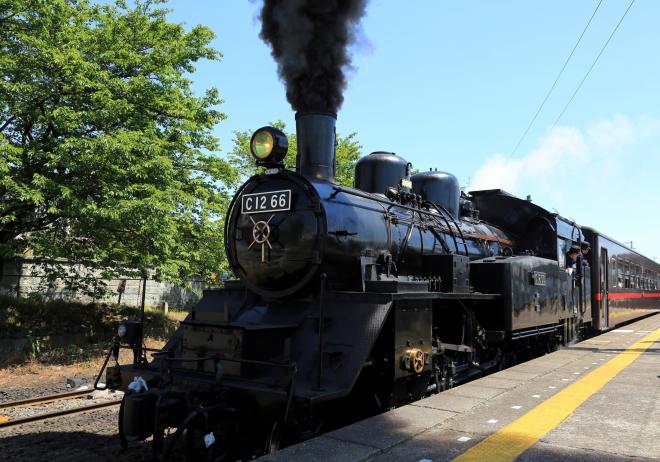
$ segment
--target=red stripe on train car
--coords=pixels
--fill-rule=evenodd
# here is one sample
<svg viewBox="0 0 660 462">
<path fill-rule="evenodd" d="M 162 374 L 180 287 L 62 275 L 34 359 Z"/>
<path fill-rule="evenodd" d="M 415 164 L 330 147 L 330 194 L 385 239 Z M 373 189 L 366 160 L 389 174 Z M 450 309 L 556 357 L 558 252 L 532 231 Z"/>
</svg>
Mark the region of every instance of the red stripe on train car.
<svg viewBox="0 0 660 462">
<path fill-rule="evenodd" d="M 613 293 L 608 293 L 608 300 L 628 299 L 651 298 L 660 298 L 660 292 L 617 292 Z M 597 301 L 602 301 L 602 293 L 597 293 L 595 297 Z"/>
<path fill-rule="evenodd" d="M 651 292 L 649 293 L 643 293 L 643 298 L 660 298 L 660 292 Z"/>
<path fill-rule="evenodd" d="M 608 296 L 608 300 L 627 299 L 636 299 L 643 298 L 643 294 L 641 292 L 627 293 L 618 293 L 614 292 L 616 293 L 609 293 Z"/>
</svg>

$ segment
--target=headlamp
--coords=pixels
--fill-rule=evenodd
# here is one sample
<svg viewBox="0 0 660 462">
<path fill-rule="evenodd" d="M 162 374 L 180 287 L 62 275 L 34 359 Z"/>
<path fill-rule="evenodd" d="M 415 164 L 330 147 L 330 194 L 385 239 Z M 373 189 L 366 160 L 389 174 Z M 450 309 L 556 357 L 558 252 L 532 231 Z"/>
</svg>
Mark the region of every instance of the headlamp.
<svg viewBox="0 0 660 462">
<path fill-rule="evenodd" d="M 283 132 L 273 127 L 267 126 L 256 130 L 251 139 L 250 146 L 251 152 L 259 164 L 277 164 L 281 163 L 286 155 L 288 148 L 288 141 Z"/>
<path fill-rule="evenodd" d="M 130 346 L 136 348 L 140 346 L 142 342 L 142 325 L 140 321 L 134 320 L 127 320 L 120 324 L 117 330 L 117 335 L 121 344 Z"/>
</svg>

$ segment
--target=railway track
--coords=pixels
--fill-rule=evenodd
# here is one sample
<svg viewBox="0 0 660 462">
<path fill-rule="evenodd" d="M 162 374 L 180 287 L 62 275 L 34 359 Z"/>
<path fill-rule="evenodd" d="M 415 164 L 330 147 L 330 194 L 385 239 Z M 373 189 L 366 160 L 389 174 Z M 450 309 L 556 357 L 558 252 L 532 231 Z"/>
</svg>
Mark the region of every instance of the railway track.
<svg viewBox="0 0 660 462">
<path fill-rule="evenodd" d="M 90 393 L 91 390 L 80 390 L 71 392 L 32 398 L 27 399 L 23 400 L 17 400 L 0 403 L 0 409 L 7 408 L 15 407 L 19 407 L 31 404 L 40 404 L 67 399 L 78 397 Z"/>
<path fill-rule="evenodd" d="M 116 400 L 69 408 L 67 409 L 61 409 L 13 419 L 8 418 L 2 415 L 2 411 L 0 411 L 0 429 L 17 426 L 27 423 L 50 419 L 57 417 L 85 412 L 119 405 L 121 401 Z M 0 403 L 0 409 L 18 408 L 32 405 L 52 403 L 54 402 L 78 398 L 90 393 L 90 389 L 59 394 Z"/>
</svg>

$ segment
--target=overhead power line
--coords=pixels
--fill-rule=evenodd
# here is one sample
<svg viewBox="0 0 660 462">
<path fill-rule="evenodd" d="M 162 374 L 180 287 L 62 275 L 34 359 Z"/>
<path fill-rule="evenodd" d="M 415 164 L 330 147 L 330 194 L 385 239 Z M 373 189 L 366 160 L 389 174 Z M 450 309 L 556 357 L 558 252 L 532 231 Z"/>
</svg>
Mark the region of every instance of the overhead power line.
<svg viewBox="0 0 660 462">
<path fill-rule="evenodd" d="M 557 125 L 557 124 L 564 114 L 572 102 L 584 83 L 608 45 L 631 8 L 635 2 L 635 0 L 631 0 L 631 1 L 627 8 L 618 22 L 610 35 L 593 62 L 581 81 L 573 93 L 571 97 L 564 107 L 559 115 L 554 122 L 553 127 Z"/>
<path fill-rule="evenodd" d="M 541 111 L 557 84 L 572 57 L 600 6 L 603 0 L 599 0 L 599 1 L 589 19 L 587 23 L 568 56 L 550 88 L 547 92 L 542 102 L 515 146 L 511 154 L 514 155 L 527 135 Z"/>
</svg>

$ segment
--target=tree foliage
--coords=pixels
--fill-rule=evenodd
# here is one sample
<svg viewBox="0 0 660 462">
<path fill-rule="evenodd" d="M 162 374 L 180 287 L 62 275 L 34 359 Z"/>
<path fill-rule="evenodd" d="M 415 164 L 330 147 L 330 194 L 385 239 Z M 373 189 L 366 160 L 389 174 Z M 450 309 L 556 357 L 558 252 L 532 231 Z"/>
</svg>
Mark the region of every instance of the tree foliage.
<svg viewBox="0 0 660 462">
<path fill-rule="evenodd" d="M 154 269 L 159 277 L 177 282 L 192 274 L 206 275 L 224 268 L 222 220 L 230 192 L 227 186 L 237 183 L 236 170 L 226 161 L 211 153 L 219 148 L 211 129 L 226 116 L 216 109 L 221 100 L 215 87 L 200 96 L 192 92 L 190 75 L 199 59 L 218 60 L 222 55 L 208 45 L 214 37 L 211 30 L 200 25 L 187 30 L 166 20 L 167 10 L 158 7 L 162 1 L 117 2 L 110 5 L 95 5 L 86 0 L 3 0 L 0 5 L 0 256 L 11 256 L 29 251 L 46 258 L 66 258 L 114 274 L 142 268 Z"/>
<path fill-rule="evenodd" d="M 362 146 L 356 139 L 356 133 L 352 133 L 344 137 L 337 135 L 336 156 L 336 181 L 340 184 L 347 186 L 353 186 L 355 164 L 361 155 Z M 250 142 L 253 132 L 252 130 L 234 132 L 233 150 L 229 152 L 229 160 L 241 173 L 243 179 L 257 173 L 259 169 L 255 164 L 254 159 L 250 153 Z M 281 120 L 270 124 L 286 133 L 288 139 L 289 147 L 284 163 L 288 169 L 294 170 L 297 151 L 296 133 L 287 133 L 285 124 Z"/>
</svg>

